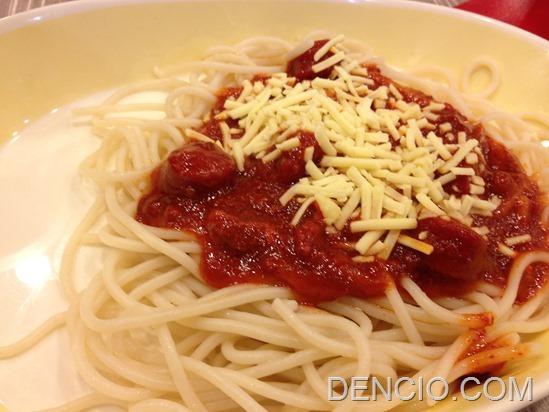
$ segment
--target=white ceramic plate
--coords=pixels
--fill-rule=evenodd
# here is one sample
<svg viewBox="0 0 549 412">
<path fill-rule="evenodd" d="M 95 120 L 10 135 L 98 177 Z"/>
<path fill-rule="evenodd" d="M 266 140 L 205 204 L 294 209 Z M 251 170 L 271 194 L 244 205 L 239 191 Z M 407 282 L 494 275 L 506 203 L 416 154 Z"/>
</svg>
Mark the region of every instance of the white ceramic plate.
<svg viewBox="0 0 549 412">
<path fill-rule="evenodd" d="M 437 64 L 458 71 L 475 56 L 490 55 L 501 65 L 503 80 L 494 100 L 510 112 L 529 110 L 549 112 L 549 42 L 504 24 L 460 11 L 408 1 L 295 1 L 169 1 L 160 3 L 143 0 L 84 0 L 27 12 L 0 21 L 0 303 L 0 345 L 7 345 L 22 337 L 48 317 L 63 310 L 66 306 L 56 282 L 64 243 L 91 201 L 91 196 L 76 173 L 76 166 L 97 144 L 84 127 L 74 126 L 69 107 L 93 100 L 106 90 L 147 77 L 155 64 L 160 66 L 195 57 L 208 45 L 233 42 L 248 36 L 260 34 L 292 38 L 319 28 L 361 39 L 392 64 L 407 67 Z M 0 362 L 0 400 L 8 410 L 23 411 L 50 407 L 89 391 L 72 366 L 67 338 L 62 328 L 26 354 Z M 517 366 L 510 373 L 519 378 L 534 377 L 534 393 L 537 399 L 549 395 L 549 356 Z M 487 410 L 497 405 L 499 411 L 520 409 L 528 404 L 503 400 L 499 402 L 443 402 L 436 410 Z M 548 333 L 533 337 L 549 350 Z"/>
</svg>

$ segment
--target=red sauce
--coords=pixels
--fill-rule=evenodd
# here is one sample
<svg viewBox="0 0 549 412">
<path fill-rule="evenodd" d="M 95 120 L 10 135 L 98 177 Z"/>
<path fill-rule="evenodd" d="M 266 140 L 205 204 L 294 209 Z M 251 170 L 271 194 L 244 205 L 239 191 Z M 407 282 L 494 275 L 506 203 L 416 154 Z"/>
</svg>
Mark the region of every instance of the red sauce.
<svg viewBox="0 0 549 412">
<path fill-rule="evenodd" d="M 328 233 L 316 203 L 310 206 L 296 227 L 290 223 L 300 205 L 295 200 L 282 207 L 278 198 L 298 179 L 304 175 L 303 149 L 309 146 L 315 146 L 314 162 L 319 162 L 323 154 L 312 134 L 306 131 L 297 133 L 302 144 L 269 163 L 247 158 L 244 172 L 238 172 L 231 157 L 211 143 L 192 142 L 173 152 L 151 176 L 151 187 L 138 204 L 137 220 L 149 225 L 193 232 L 203 247 L 201 269 L 205 282 L 217 288 L 243 283 L 251 283 L 289 286 L 302 303 L 314 304 L 347 295 L 365 298 L 381 296 L 392 279 L 410 275 L 430 296 L 458 296 L 473 289 L 480 280 L 504 287 L 513 261 L 498 251 L 498 245 L 508 237 L 527 233 L 532 236 L 532 241 L 516 248 L 520 253 L 532 250 L 547 250 L 546 233 L 540 222 L 541 205 L 537 186 L 525 174 L 517 160 L 500 144 L 485 135 L 481 127 L 470 123 L 450 105 L 446 105 L 436 124 L 451 123 L 454 133 L 465 131 L 468 137 L 478 139 L 484 158 L 476 167 L 476 173 L 486 181 L 486 193 L 499 196 L 501 204 L 491 217 L 474 216 L 475 225 L 491 228 L 487 240 L 466 226 L 454 220 L 431 218 L 420 220 L 418 228 L 408 233 L 415 237 L 422 231 L 428 231 L 426 242 L 434 246 L 434 252 L 428 256 L 399 244 L 394 249 L 389 259 L 358 263 L 352 259 L 357 253 L 348 243 L 357 239 L 347 228 L 338 233 Z M 537 264 L 529 267 L 521 285 L 517 302 L 523 302 L 535 294 L 546 281 L 548 265 Z M 288 73 L 302 79 L 311 77 L 310 67 L 314 51 L 310 51 L 288 64 Z M 423 107 L 433 100 L 420 92 L 396 85 L 406 101 L 414 101 Z M 469 188 L 469 177 L 463 176 L 444 188 L 448 193 L 463 194 Z M 199 131 L 216 140 L 222 140 L 217 120 L 209 120 Z M 222 109 L 226 97 L 239 95 L 240 89 L 227 89 L 220 92 L 218 102 L 213 109 L 211 119 Z M 391 82 L 374 67 L 369 67 L 369 76 L 377 85 Z M 316 43 L 315 51 L 323 44 Z"/>
<path fill-rule="evenodd" d="M 362 297 L 383 295 L 389 276 L 384 262 L 367 265 L 357 265 L 352 260 L 352 255 L 342 235 L 327 235 L 322 216 L 317 207 L 310 207 L 297 226 L 289 224 L 300 205 L 294 201 L 284 207 L 280 203 L 279 198 L 293 182 L 304 174 L 303 148 L 316 144 L 314 135 L 302 131 L 299 136 L 303 143 L 300 147 L 290 151 L 275 161 L 265 164 L 259 160 L 247 159 L 245 173 L 237 172 L 231 157 L 211 143 L 194 142 L 186 145 L 172 154 L 152 175 L 152 191 L 139 202 L 137 219 L 149 225 L 193 231 L 204 246 L 201 268 L 204 279 L 208 284 L 218 288 L 240 283 L 252 283 L 290 286 L 303 303 L 319 303 L 352 293 Z M 163 189 L 169 176 L 187 168 L 178 165 L 193 157 L 192 164 L 201 163 L 200 181 L 211 172 L 212 182 L 225 182 L 214 189 L 184 191 L 180 193 L 169 193 Z M 210 162 L 212 156 L 216 161 L 218 156 L 226 158 L 223 169 L 217 167 L 218 162 Z M 315 157 L 319 162 L 321 153 L 319 148 Z"/>
<path fill-rule="evenodd" d="M 288 62 L 286 70 L 288 76 L 295 77 L 297 81 L 311 80 L 317 77 L 327 78 L 331 72 L 331 67 L 317 73 L 313 71 L 312 67 L 315 63 L 314 56 L 327 42 L 327 40 L 320 40 L 314 42 L 313 46 L 302 54 L 293 59 Z M 329 50 L 317 63 L 319 63 L 327 59 L 334 54 Z"/>
</svg>

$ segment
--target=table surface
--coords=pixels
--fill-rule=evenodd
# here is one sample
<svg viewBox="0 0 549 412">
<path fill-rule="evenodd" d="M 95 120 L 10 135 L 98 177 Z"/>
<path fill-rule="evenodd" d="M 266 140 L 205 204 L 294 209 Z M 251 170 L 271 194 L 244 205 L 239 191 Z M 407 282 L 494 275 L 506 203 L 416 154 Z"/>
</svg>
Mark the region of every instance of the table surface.
<svg viewBox="0 0 549 412">
<path fill-rule="evenodd" d="M 36 8 L 66 2 L 73 1 L 75 0 L 0 0 L 0 18 L 8 16 Z M 549 411 L 549 397 L 522 409 L 520 412 L 540 412 Z M 417 1 L 436 4 L 442 6 L 455 6 L 465 2 L 467 0 L 412 0 Z M 497 407 L 497 403 L 493 406 Z"/>
</svg>

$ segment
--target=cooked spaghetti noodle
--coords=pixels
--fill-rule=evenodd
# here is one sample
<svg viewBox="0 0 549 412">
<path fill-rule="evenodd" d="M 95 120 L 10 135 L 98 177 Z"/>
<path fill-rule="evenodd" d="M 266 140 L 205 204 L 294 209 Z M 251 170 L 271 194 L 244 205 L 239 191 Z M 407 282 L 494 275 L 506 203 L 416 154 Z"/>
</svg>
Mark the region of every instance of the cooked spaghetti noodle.
<svg viewBox="0 0 549 412">
<path fill-rule="evenodd" d="M 549 264 L 549 253 L 544 249 L 515 254 L 513 248 L 530 240 L 527 236 L 515 237 L 500 249 L 514 257 L 505 285 L 481 281 L 476 288 L 458 296 L 430 296 L 413 278 L 403 277 L 387 284 L 382 295 L 365 298 L 349 295 L 311 305 L 302 305 L 290 288 L 273 285 L 237 284 L 217 289 L 205 283 L 201 270 L 204 250 L 194 233 L 144 224 L 135 219 L 139 203 L 150 187 L 150 175 L 169 154 L 193 140 L 210 141 L 209 137 L 199 131 L 210 114 L 221 89 L 241 87 L 256 77 L 283 74 L 288 61 L 313 47 L 313 40 L 327 38 L 326 33 L 314 33 L 296 44 L 273 38 L 250 38 L 233 47 L 221 46 L 207 50 L 202 60 L 155 72 L 159 78 L 117 91 L 99 107 L 78 109 L 78 115 L 91 115 L 92 130 L 101 140 L 101 147 L 81 164 L 80 173 L 96 182 L 101 194 L 67 245 L 60 279 L 70 304 L 66 320 L 76 365 L 84 380 L 98 393 L 68 404 L 64 410 L 79 410 L 96 405 L 113 404 L 133 411 L 330 410 L 389 410 L 403 402 L 396 398 L 358 404 L 350 398 L 337 402 L 328 400 L 328 377 L 422 377 L 425 381 L 438 376 L 452 383 L 469 374 L 498 370 L 499 365 L 537 353 L 534 345 L 523 342 L 523 335 L 549 329 L 549 304 L 545 286 L 517 304 L 522 277 L 532 265 Z M 431 68 L 409 72 L 392 69 L 357 41 L 331 36 L 326 47 L 335 57 L 328 70 L 343 61 L 358 68 L 374 64 L 388 78 L 432 96 L 436 101 L 447 102 L 473 121 L 480 122 L 488 135 L 506 144 L 519 159 L 527 174 L 536 178 L 543 195 L 549 193 L 547 151 L 539 150 L 541 138 L 547 137 L 549 121 L 545 116 L 503 114 L 487 100 L 498 84 L 497 66 L 485 59 L 472 63 L 461 82 L 447 71 Z M 82 249 L 100 246 L 104 265 L 84 289 L 75 270 Z M 479 65 L 490 71 L 493 80 L 482 93 L 469 94 L 469 78 Z M 354 256 L 366 262 L 383 252 L 374 239 Z M 223 146 L 239 164 L 241 146 L 236 138 Z M 420 239 L 399 236 L 394 239 L 422 246 Z M 305 211 L 314 202 L 303 197 L 299 202 Z M 389 227 L 382 236 L 393 237 L 395 228 Z M 442 85 L 427 78 L 446 78 Z M 543 211 L 542 224 L 546 227 L 547 211 Z M 540 128 L 529 125 L 533 117 Z M 418 199 L 430 204 L 418 191 Z M 260 158 L 273 152 L 262 150 Z M 354 210 L 360 199 L 347 208 Z M 5 357 L 14 355 L 9 347 Z"/>
</svg>

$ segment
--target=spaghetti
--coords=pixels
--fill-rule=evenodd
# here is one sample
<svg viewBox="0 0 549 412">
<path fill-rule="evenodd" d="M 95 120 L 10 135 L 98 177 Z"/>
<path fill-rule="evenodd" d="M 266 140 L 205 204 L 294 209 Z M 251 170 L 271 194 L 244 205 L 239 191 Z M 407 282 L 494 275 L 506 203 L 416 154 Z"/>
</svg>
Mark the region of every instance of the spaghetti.
<svg viewBox="0 0 549 412">
<path fill-rule="evenodd" d="M 247 174 L 246 160 L 253 157 L 262 164 L 275 164 L 277 158 L 298 148 L 306 172 L 292 177 L 276 199 L 293 208 L 288 224 L 297 227 L 318 210 L 328 233 L 353 232 L 341 241 L 352 248 L 348 258 L 359 267 L 390 259 L 408 249 L 413 256 L 433 256 L 445 241 L 422 223 L 434 219 L 460 223 L 481 240 L 488 237 L 486 224 L 503 203 L 502 197 L 483 192 L 487 182 L 478 161 L 486 154 L 456 129 L 457 122 L 433 121 L 432 135 L 422 134 L 429 120 L 445 114 L 443 101 L 468 118 L 478 120 L 488 135 L 511 148 L 530 177 L 535 176 L 544 198 L 548 192 L 546 173 L 549 158 L 544 150 L 537 150 L 549 120 L 538 116 L 539 131 L 522 118 L 501 113 L 486 99 L 496 87 L 490 83 L 484 95 L 458 94 L 458 81 L 445 72 L 450 88 L 425 79 L 426 73 L 393 70 L 357 41 L 315 33 L 296 44 L 273 38 L 251 38 L 232 47 L 220 46 L 207 51 L 202 60 L 157 72 L 158 79 L 118 91 L 101 106 L 77 110 L 79 115 L 92 115 L 93 132 L 101 139 L 101 147 L 82 164 L 79 172 L 98 183 L 99 197 L 67 246 L 60 280 L 71 305 L 66 319 L 76 365 L 84 380 L 97 392 L 66 407 L 73 410 L 109 403 L 131 410 L 225 411 L 238 410 L 389 410 L 403 402 L 395 399 L 356 405 L 350 398 L 336 402 L 328 400 L 328 377 L 381 377 L 442 378 L 451 383 L 471 374 L 498 371 L 506 362 L 536 354 L 535 345 L 523 342 L 523 335 L 549 329 L 548 305 L 544 274 L 549 263 L 545 234 L 547 212 L 541 199 L 532 203 L 541 220 L 534 231 L 498 234 L 495 254 L 506 271 L 504 281 L 479 274 L 472 288 L 461 289 L 459 294 L 432 292 L 420 276 L 389 276 L 377 293 L 345 293 L 328 297 L 296 292 L 293 284 L 264 277 L 254 283 L 231 281 L 218 289 L 204 281 L 204 260 L 217 257 L 205 251 L 199 227 L 177 226 L 161 208 L 161 223 L 143 212 L 145 194 L 155 193 L 155 185 L 172 192 L 174 177 L 167 182 L 155 180 L 170 154 L 190 145 L 216 147 L 234 162 L 234 173 Z M 105 261 L 101 271 L 83 289 L 76 270 L 82 249 L 99 245 Z M 218 176 L 217 186 L 208 188 L 183 180 L 180 197 L 195 198 L 198 191 L 223 191 L 225 179 Z M 287 73 L 288 62 L 308 53 L 314 62 Z M 452 286 L 469 280 L 466 272 L 446 272 Z M 458 188 L 441 190 L 451 179 L 470 182 L 467 191 Z M 368 129 L 357 127 L 345 110 L 355 109 Z M 411 167 L 429 161 L 436 165 L 438 184 L 426 167 Z M 497 67 L 485 59 L 477 64 L 490 70 L 497 84 Z M 393 118 L 395 109 L 403 113 L 408 129 Z M 311 130 L 313 139 L 299 137 L 302 129 Z M 301 119 L 297 130 L 289 119 L 290 114 Z M 237 91 L 219 100 L 219 90 Z M 259 110 L 271 105 L 272 119 Z M 494 153 L 501 149 L 495 141 L 487 146 Z M 274 101 L 285 89 L 285 101 Z M 215 134 L 207 123 L 215 118 Z M 538 192 L 534 183 L 527 197 Z M 316 142 L 310 151 L 303 142 Z M 393 183 L 379 187 L 376 180 Z M 321 94 L 309 87 L 316 82 Z M 333 105 L 345 101 L 344 110 Z M 442 271 L 435 263 L 429 270 Z M 395 140 L 403 142 L 395 152 Z M 367 149 L 375 154 L 359 156 Z M 470 270 L 478 263 L 475 255 Z"/>
</svg>

